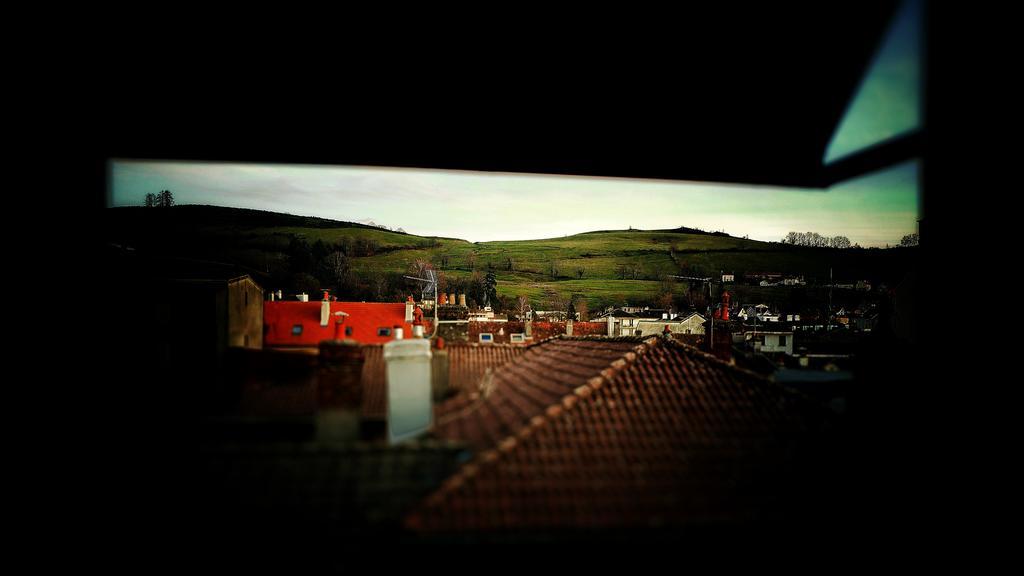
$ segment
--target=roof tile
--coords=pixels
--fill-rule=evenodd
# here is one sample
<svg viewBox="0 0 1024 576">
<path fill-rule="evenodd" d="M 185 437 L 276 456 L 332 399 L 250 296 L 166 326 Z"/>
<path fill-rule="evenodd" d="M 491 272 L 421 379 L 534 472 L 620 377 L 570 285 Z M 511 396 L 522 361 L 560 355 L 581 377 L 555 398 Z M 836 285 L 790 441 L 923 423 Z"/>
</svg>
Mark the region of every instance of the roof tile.
<svg viewBox="0 0 1024 576">
<path fill-rule="evenodd" d="M 501 530 L 658 526 L 741 520 L 755 515 L 763 478 L 772 473 L 790 438 L 819 424 L 822 413 L 774 383 L 675 341 L 626 342 L 610 338 L 603 343 L 565 338 L 539 344 L 495 374 L 497 386 L 491 396 L 480 400 L 480 409 L 460 418 L 466 426 L 446 430 L 467 435 L 463 438 L 478 450 L 500 444 L 475 460 L 472 474 L 456 491 L 442 488 L 415 511 L 406 525 L 424 531 Z M 535 404 L 536 414 L 521 421 L 518 429 L 511 429 L 512 420 L 504 420 L 482 437 L 478 428 L 488 425 L 478 417 L 490 403 L 500 406 L 521 389 L 567 385 L 567 375 L 576 375 L 576 383 L 548 405 Z M 531 369 L 531 364 L 550 365 L 551 359 L 576 365 L 559 371 Z M 580 375 L 587 370 L 600 371 L 602 377 Z M 532 397 L 519 393 L 520 402 Z"/>
</svg>

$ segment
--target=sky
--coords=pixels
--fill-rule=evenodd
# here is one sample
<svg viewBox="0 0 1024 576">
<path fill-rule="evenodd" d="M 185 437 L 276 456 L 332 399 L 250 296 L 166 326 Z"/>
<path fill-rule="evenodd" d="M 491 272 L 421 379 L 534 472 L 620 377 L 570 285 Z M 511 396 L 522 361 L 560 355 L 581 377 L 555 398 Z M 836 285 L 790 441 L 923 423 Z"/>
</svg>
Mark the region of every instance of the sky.
<svg viewBox="0 0 1024 576">
<path fill-rule="evenodd" d="M 673 228 L 683 226 L 776 242 L 792 231 L 845 236 L 864 247 L 898 244 L 904 235 L 916 232 L 919 207 L 917 161 L 912 161 L 823 190 L 698 182 L 365 167 L 111 160 L 108 206 L 142 206 L 147 193 L 170 189 L 177 204 L 202 204 L 246 208 L 354 222 L 372 221 L 417 235 L 455 237 L 474 242 L 550 238 L 597 230 Z"/>
</svg>

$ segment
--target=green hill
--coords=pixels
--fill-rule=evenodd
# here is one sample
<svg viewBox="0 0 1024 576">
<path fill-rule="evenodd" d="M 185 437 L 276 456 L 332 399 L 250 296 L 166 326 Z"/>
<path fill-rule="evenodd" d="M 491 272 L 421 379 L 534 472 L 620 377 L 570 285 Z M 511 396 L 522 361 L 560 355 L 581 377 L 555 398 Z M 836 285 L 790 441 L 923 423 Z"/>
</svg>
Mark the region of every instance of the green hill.
<svg viewBox="0 0 1024 576">
<path fill-rule="evenodd" d="M 416 290 L 416 283 L 402 279 L 417 260 L 431 263 L 445 278 L 450 291 L 474 293 L 470 282 L 493 270 L 499 297 L 528 296 L 537 308 L 575 297 L 585 299 L 591 311 L 611 305 L 652 303 L 658 295 L 670 290 L 680 299 L 690 290 L 689 283 L 665 281 L 667 275 L 716 276 L 722 270 L 741 279 L 744 272 L 765 271 L 804 276 L 810 284 L 826 282 L 831 268 L 837 280 L 897 283 L 909 267 L 914 249 L 833 249 L 797 247 L 687 229 L 648 231 L 637 230 L 601 231 L 548 239 L 472 243 L 463 240 L 399 233 L 360 224 L 252 210 L 206 206 L 178 206 L 171 208 L 112 208 L 106 211 L 104 229 L 109 243 L 135 248 L 140 254 L 171 255 L 233 263 L 251 270 L 267 289 L 306 290 L 328 287 L 345 299 L 391 300 Z M 729 289 L 746 302 L 754 299 L 776 301 L 790 297 L 791 289 L 731 285 Z M 334 252 L 344 256 L 331 261 L 326 258 Z"/>
</svg>

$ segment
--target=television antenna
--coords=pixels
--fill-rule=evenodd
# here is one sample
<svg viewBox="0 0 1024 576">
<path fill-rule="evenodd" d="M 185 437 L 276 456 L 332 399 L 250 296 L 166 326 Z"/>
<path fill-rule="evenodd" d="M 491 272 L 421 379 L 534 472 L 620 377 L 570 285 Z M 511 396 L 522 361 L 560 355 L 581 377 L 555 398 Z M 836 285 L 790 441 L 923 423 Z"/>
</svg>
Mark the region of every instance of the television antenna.
<svg viewBox="0 0 1024 576">
<path fill-rule="evenodd" d="M 714 317 L 711 310 L 712 303 L 714 299 L 712 291 L 713 289 L 713 277 L 691 277 L 685 276 L 669 275 L 669 277 L 694 281 L 699 281 L 707 284 L 709 291 L 709 297 L 707 309 L 708 318 L 707 322 L 711 322 L 710 331 L 710 340 L 708 349 L 713 351 L 714 343 Z"/>
<path fill-rule="evenodd" d="M 432 294 L 434 305 L 434 332 L 436 335 L 436 328 L 438 320 L 437 278 L 436 273 L 433 269 L 426 269 L 427 278 L 421 278 L 410 276 L 402 276 L 405 278 L 426 283 L 421 292 L 421 300 L 425 300 L 427 296 Z"/>
</svg>

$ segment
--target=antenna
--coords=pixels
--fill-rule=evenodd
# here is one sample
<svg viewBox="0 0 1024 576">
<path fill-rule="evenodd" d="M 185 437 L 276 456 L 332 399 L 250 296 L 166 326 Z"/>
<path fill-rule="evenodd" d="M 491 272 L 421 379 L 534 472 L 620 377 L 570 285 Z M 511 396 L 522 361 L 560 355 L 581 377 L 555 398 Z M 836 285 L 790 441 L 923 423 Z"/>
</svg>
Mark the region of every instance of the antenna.
<svg viewBox="0 0 1024 576">
<path fill-rule="evenodd" d="M 421 293 L 421 299 L 432 292 L 434 305 L 434 329 L 431 338 L 437 333 L 438 313 L 437 286 L 437 280 L 435 271 L 431 269 L 424 270 L 429 278 L 421 278 L 409 276 L 402 277 L 426 283 Z"/>
<path fill-rule="evenodd" d="M 707 307 L 708 320 L 711 324 L 710 329 L 710 340 L 708 349 L 713 352 L 714 346 L 714 316 L 711 310 L 713 298 L 713 277 L 707 277 L 704 278 L 683 276 L 669 275 L 669 277 L 704 282 L 708 284 L 709 292 L 708 309 Z"/>
</svg>

